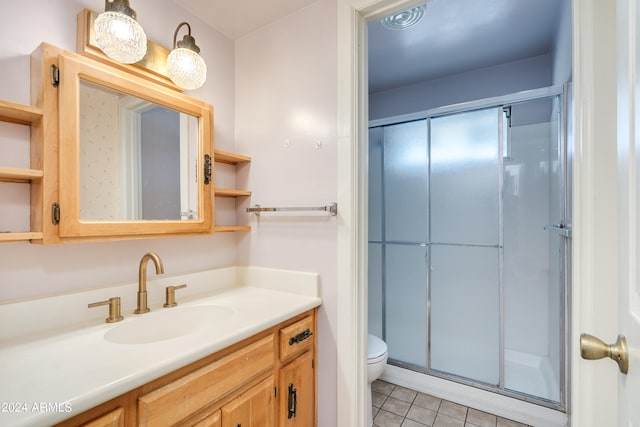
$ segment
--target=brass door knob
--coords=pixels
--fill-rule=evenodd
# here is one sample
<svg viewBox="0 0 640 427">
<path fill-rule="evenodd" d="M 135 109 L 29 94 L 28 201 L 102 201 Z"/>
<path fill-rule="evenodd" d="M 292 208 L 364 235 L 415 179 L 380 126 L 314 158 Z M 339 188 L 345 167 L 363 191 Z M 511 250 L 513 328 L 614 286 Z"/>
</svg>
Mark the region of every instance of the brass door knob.
<svg viewBox="0 0 640 427">
<path fill-rule="evenodd" d="M 601 340 L 591 335 L 582 333 L 580 339 L 580 348 L 582 358 L 589 360 L 596 360 L 608 357 L 617 362 L 619 368 L 621 373 L 626 374 L 628 373 L 629 365 L 629 360 L 627 340 L 623 335 L 619 335 L 615 344 L 608 345 Z"/>
</svg>

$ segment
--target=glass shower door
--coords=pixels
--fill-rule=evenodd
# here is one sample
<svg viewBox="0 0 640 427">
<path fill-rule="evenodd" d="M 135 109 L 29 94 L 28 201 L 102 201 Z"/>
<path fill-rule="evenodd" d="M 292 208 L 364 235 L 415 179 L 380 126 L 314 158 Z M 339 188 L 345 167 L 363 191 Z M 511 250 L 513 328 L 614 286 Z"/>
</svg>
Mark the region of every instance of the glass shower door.
<svg viewBox="0 0 640 427">
<path fill-rule="evenodd" d="M 565 306 L 570 264 L 570 241 L 566 224 L 570 223 L 568 153 L 562 130 L 562 107 L 559 95 L 480 109 L 373 127 L 369 135 L 369 331 L 386 340 L 391 364 L 560 409 L 566 400 L 566 317 Z"/>
<path fill-rule="evenodd" d="M 428 175 L 427 120 L 421 120 L 384 127 L 383 176 L 383 195 L 384 213 L 383 230 L 384 242 L 383 249 L 384 259 L 385 339 L 388 345 L 390 358 L 399 362 L 423 368 L 427 367 L 427 307 L 428 303 L 426 243 L 428 238 Z"/>
<path fill-rule="evenodd" d="M 430 166 L 431 247 L 430 262 L 430 348 L 431 352 L 430 369 L 497 386 L 500 378 L 500 216 L 500 172 L 501 168 L 500 131 L 501 109 L 492 108 L 431 119 Z"/>
</svg>

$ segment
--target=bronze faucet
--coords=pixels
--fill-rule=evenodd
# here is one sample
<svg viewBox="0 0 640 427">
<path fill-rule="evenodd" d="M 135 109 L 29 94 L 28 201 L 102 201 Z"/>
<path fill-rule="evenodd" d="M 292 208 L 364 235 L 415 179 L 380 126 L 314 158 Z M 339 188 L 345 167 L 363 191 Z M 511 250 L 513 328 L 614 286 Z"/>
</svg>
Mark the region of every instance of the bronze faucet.
<svg viewBox="0 0 640 427">
<path fill-rule="evenodd" d="M 133 311 L 136 314 L 142 314 L 150 311 L 147 304 L 147 296 L 146 283 L 147 279 L 146 274 L 147 264 L 150 259 L 154 262 L 157 274 L 164 274 L 164 268 L 160 257 L 154 253 L 146 253 L 141 259 L 139 267 L 139 286 L 137 294 L 137 309 Z"/>
</svg>

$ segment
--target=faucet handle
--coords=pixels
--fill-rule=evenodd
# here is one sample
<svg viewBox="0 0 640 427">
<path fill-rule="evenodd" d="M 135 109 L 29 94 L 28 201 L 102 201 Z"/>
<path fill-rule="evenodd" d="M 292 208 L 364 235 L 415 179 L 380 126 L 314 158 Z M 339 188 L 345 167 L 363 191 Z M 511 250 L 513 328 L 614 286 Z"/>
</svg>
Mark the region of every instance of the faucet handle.
<svg viewBox="0 0 640 427">
<path fill-rule="evenodd" d="M 167 307 L 173 307 L 177 306 L 177 302 L 175 300 L 175 291 L 179 289 L 187 288 L 187 284 L 182 284 L 184 285 L 176 286 L 170 286 L 166 287 L 166 301 L 164 305 L 162 306 Z"/>
<path fill-rule="evenodd" d="M 105 320 L 106 323 L 111 323 L 118 322 L 124 319 L 121 313 L 121 301 L 120 297 L 113 297 L 105 301 L 97 302 L 88 304 L 88 308 L 91 308 L 105 305 L 109 305 L 109 316 Z"/>
</svg>

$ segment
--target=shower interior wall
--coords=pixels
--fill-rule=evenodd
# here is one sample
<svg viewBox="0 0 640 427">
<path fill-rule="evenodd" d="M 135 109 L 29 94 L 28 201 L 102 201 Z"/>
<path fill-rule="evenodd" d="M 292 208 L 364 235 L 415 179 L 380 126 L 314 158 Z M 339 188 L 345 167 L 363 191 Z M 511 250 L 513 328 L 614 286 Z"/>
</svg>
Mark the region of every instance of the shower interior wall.
<svg viewBox="0 0 640 427">
<path fill-rule="evenodd" d="M 562 144 L 559 139 L 560 112 L 558 99 L 551 103 L 547 101 L 549 115 L 541 121 L 521 124 L 515 123 L 517 109 L 512 114 L 514 123 L 511 129 L 511 156 L 504 161 L 504 245 L 505 319 L 504 323 L 505 343 L 505 387 L 524 392 L 554 401 L 560 401 L 561 368 L 563 349 L 561 345 L 563 320 L 561 316 L 564 312 L 561 301 L 563 293 L 563 241 L 555 234 L 543 231 L 543 222 L 556 224 L 565 220 L 562 185 L 562 177 L 564 173 Z"/>
</svg>

